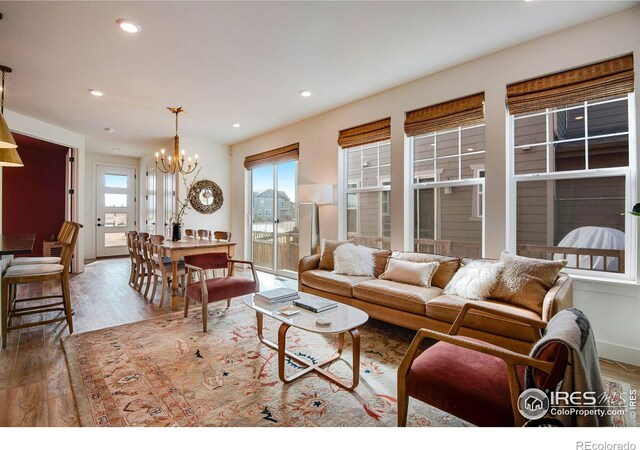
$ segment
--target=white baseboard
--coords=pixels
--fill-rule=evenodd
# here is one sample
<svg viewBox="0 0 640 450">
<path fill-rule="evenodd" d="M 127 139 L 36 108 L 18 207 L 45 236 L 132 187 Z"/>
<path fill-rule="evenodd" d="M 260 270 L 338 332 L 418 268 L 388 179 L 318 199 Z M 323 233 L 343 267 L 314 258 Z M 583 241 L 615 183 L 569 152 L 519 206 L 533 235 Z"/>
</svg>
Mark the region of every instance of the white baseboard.
<svg viewBox="0 0 640 450">
<path fill-rule="evenodd" d="M 596 341 L 597 348 L 599 357 L 624 363 L 640 366 L 640 348 L 630 347 L 603 341 Z"/>
</svg>

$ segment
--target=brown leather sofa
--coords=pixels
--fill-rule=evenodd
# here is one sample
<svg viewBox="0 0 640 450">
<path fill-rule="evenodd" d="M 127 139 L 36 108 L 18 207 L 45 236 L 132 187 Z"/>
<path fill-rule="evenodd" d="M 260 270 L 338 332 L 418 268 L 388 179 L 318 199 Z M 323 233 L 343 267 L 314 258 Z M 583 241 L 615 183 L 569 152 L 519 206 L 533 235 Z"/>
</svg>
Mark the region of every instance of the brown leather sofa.
<svg viewBox="0 0 640 450">
<path fill-rule="evenodd" d="M 384 270 L 385 262 L 391 255 L 391 251 L 381 250 L 375 253 L 375 277 L 339 275 L 327 269 L 319 269 L 320 255 L 311 255 L 302 258 L 299 263 L 299 290 L 350 305 L 367 312 L 370 317 L 415 330 L 426 328 L 447 333 L 465 303 L 478 301 L 443 293 L 444 288 L 464 261 L 457 258 L 439 255 L 432 255 L 403 252 L 410 261 L 414 256 L 421 260 L 431 260 L 441 262 L 432 280 L 432 288 L 420 287 L 377 278 Z M 520 352 L 528 352 L 540 336 L 524 323 L 480 311 L 468 313 L 459 334 L 490 342 Z M 573 303 L 573 291 L 571 278 L 562 272 L 545 295 L 541 311 L 537 312 L 493 299 L 483 300 L 482 305 L 501 311 L 546 322 L 559 311 L 571 307 Z"/>
</svg>

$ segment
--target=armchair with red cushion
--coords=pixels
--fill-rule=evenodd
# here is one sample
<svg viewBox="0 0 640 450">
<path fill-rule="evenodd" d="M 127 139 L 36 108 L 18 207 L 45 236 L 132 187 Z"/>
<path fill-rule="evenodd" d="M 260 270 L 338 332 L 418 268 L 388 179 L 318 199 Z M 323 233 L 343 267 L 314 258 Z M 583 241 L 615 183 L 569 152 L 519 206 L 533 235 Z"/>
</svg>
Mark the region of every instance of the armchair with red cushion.
<svg viewBox="0 0 640 450">
<path fill-rule="evenodd" d="M 568 351 L 566 346 L 557 342 L 549 343 L 534 357 L 516 352 L 484 341 L 457 335 L 468 312 L 474 310 L 486 315 L 499 315 L 506 319 L 525 323 L 537 333 L 544 329 L 548 323 L 494 310 L 482 305 L 469 303 L 464 306 L 447 334 L 423 328 L 417 332 L 398 370 L 398 426 L 406 426 L 409 398 L 412 397 L 478 426 L 523 426 L 527 420 L 518 412 L 517 401 L 524 388 L 525 367 L 529 366 L 533 372 L 533 380 L 537 388 L 542 390 L 554 388 L 562 379 L 567 365 Z M 420 353 L 421 343 L 426 338 L 439 341 Z"/>
<path fill-rule="evenodd" d="M 184 314 L 187 318 L 190 299 L 201 302 L 202 308 L 203 332 L 207 332 L 207 312 L 208 304 L 212 302 L 226 299 L 229 307 L 232 298 L 254 293 L 259 291 L 259 281 L 253 263 L 249 261 L 235 260 L 229 259 L 226 253 L 219 252 L 197 255 L 185 256 L 185 268 L 198 274 L 198 281 L 189 283 L 186 289 Z M 234 275 L 234 269 L 236 264 L 248 265 L 251 269 L 253 279 Z M 215 269 L 226 269 L 227 276 L 215 277 Z M 213 278 L 207 278 L 207 271 L 214 272 Z"/>
</svg>

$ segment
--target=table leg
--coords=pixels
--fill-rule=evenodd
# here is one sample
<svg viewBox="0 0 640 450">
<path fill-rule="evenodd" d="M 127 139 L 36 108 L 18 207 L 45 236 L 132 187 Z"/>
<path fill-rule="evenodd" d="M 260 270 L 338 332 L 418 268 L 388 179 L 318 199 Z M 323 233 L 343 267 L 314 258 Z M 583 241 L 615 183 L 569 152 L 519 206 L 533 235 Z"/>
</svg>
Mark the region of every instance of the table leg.
<svg viewBox="0 0 640 450">
<path fill-rule="evenodd" d="M 179 285 L 178 280 L 178 261 L 172 261 L 172 270 L 171 293 L 171 310 L 178 310 L 181 298 L 178 294 L 178 289 Z"/>
</svg>

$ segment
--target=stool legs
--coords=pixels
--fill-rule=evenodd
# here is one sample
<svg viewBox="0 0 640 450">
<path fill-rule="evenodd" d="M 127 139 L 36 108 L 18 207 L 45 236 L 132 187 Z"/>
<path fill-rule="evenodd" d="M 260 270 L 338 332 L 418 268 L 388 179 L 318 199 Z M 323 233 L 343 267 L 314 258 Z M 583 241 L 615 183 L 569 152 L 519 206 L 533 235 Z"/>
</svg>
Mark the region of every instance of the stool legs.
<svg viewBox="0 0 640 450">
<path fill-rule="evenodd" d="M 3 279 L 2 283 L 1 302 L 1 317 L 2 321 L 1 325 L 2 333 L 2 349 L 6 348 L 8 328 L 8 308 L 10 299 L 9 298 L 9 285 L 7 281 Z"/>
</svg>

